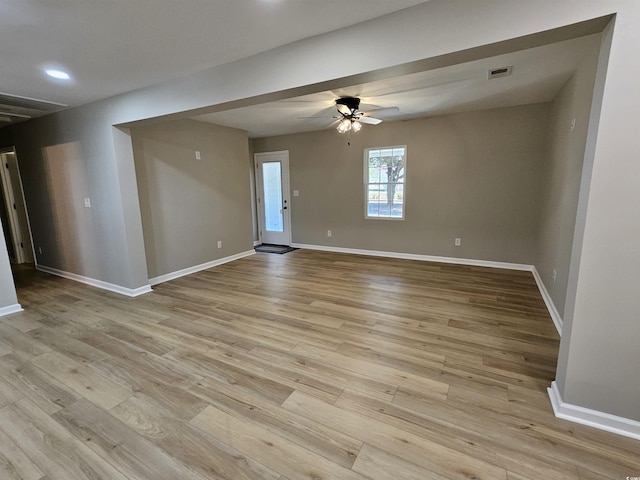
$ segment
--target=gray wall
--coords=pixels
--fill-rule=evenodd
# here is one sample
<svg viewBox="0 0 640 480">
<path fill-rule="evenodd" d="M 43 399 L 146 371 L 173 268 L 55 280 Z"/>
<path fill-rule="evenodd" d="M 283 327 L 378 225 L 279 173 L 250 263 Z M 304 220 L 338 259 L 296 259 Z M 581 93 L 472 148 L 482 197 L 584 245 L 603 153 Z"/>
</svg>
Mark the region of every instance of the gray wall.
<svg viewBox="0 0 640 480">
<path fill-rule="evenodd" d="M 552 104 L 549 125 L 549 151 L 545 157 L 542 195 L 539 202 L 540 214 L 540 226 L 535 258 L 535 265 L 560 315 L 564 318 L 567 288 L 582 171 L 599 49 L 586 58 L 575 73 L 556 96 Z M 575 117 L 575 130 L 571 131 L 571 122 Z M 558 272 L 554 282 L 553 275 L 554 269 Z"/>
<path fill-rule="evenodd" d="M 542 164 L 546 153 L 548 106 L 540 104 L 380 124 L 376 126 L 364 126 L 360 133 L 351 135 L 351 146 L 347 145 L 347 137 L 339 135 L 334 129 L 316 132 L 253 140 L 253 148 L 256 152 L 289 150 L 291 189 L 299 190 L 300 197 L 291 197 L 292 239 L 296 243 L 530 264 L 534 261 Z M 405 220 L 364 219 L 363 148 L 407 145 L 407 163 Z M 454 237 L 462 238 L 461 247 L 454 247 Z M 327 229 L 332 229 L 332 238 L 327 237 Z"/>
<path fill-rule="evenodd" d="M 637 160 L 637 114 L 640 110 L 640 95 L 619 95 L 640 77 L 640 59 L 637 55 L 637 44 L 625 37 L 638 26 L 627 17 L 619 15 L 605 33 L 596 78 L 592 110 L 590 115 L 569 278 L 564 324 L 557 373 L 558 385 L 564 401 L 640 422 L 640 393 L 638 347 L 640 328 L 638 301 L 638 273 L 640 269 L 640 190 L 639 186 L 640 164 Z M 627 6 L 640 15 L 640 5 L 636 2 Z M 615 75 L 621 70 L 627 70 L 628 76 Z"/>
<path fill-rule="evenodd" d="M 131 177 L 135 187 L 135 178 L 130 171 L 120 171 L 118 163 L 111 160 L 115 153 L 114 135 L 110 127 L 105 132 L 95 128 L 101 120 L 95 104 L 80 111 L 71 110 L 19 124 L 11 128 L 12 139 L 16 147 L 36 252 L 39 265 L 128 288 L 137 288 L 146 284 L 146 271 L 143 278 L 131 271 L 136 257 L 145 256 L 140 235 L 140 249 L 133 249 L 127 243 L 124 219 L 127 215 L 140 217 L 136 193 L 134 202 L 121 194 L 120 185 Z M 90 198 L 91 208 L 84 207 L 84 198 Z"/>
<path fill-rule="evenodd" d="M 254 154 L 253 141 L 249 141 L 249 151 L 248 166 L 250 173 L 251 206 L 252 218 L 252 238 L 254 243 L 259 242 L 259 230 L 257 214 L 256 193 L 256 173 L 254 159 Z"/>
<path fill-rule="evenodd" d="M 180 120 L 131 129 L 149 278 L 156 277 L 252 249 L 251 195 L 247 160 L 249 156 L 247 132 L 189 120 Z M 217 240 L 223 241 L 223 249 L 217 249 Z M 195 158 L 195 150 L 200 151 L 201 160 Z"/>
</svg>

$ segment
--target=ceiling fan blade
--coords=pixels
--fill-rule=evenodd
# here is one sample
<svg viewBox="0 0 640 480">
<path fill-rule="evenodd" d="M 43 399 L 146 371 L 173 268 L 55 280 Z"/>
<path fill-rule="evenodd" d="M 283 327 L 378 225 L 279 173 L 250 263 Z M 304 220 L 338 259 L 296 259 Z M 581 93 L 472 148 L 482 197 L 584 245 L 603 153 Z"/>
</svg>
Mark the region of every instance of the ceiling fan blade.
<svg viewBox="0 0 640 480">
<path fill-rule="evenodd" d="M 332 118 L 336 118 L 333 116 L 327 115 L 324 115 L 320 116 L 310 116 L 296 117 L 296 119 L 301 120 L 317 119 L 318 120 L 327 120 Z"/>
<path fill-rule="evenodd" d="M 362 115 L 369 116 L 373 115 L 382 116 L 389 114 L 399 113 L 399 109 L 396 105 L 396 107 L 391 107 L 381 108 L 370 110 L 365 111 L 367 112 L 362 112 Z"/>
<path fill-rule="evenodd" d="M 358 121 L 363 124 L 377 125 L 378 124 L 382 122 L 382 120 L 377 118 L 371 117 L 363 116 L 359 118 L 358 117 Z"/>
<path fill-rule="evenodd" d="M 343 104 L 336 104 L 337 109 L 341 114 L 345 115 L 349 115 L 352 113 L 349 107 Z"/>
</svg>

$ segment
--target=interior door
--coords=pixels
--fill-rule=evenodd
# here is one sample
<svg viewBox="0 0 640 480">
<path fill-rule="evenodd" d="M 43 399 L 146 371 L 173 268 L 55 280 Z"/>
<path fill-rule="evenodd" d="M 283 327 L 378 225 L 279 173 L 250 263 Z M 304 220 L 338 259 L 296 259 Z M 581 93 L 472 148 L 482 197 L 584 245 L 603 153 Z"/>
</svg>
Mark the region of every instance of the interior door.
<svg viewBox="0 0 640 480">
<path fill-rule="evenodd" d="M 33 261 L 30 238 L 22 189 L 13 148 L 0 150 L 0 203 L 3 203 L 2 219 L 4 234 L 11 260 L 17 264 Z"/>
<path fill-rule="evenodd" d="M 256 170 L 257 204 L 259 223 L 259 233 L 261 244 L 291 245 L 290 219 L 289 177 L 288 158 L 288 151 L 254 153 L 254 158 Z"/>
</svg>

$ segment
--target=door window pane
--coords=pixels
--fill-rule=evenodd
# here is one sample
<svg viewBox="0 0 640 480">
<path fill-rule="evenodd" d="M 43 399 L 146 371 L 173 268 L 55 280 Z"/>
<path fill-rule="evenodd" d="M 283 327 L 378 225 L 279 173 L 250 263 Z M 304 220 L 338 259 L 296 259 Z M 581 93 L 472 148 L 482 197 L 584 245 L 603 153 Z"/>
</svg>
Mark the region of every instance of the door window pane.
<svg viewBox="0 0 640 480">
<path fill-rule="evenodd" d="M 284 232 L 284 223 L 282 207 L 283 203 L 282 195 L 281 172 L 281 162 L 263 162 L 264 197 L 265 219 L 265 227 L 267 231 L 276 232 Z"/>
</svg>

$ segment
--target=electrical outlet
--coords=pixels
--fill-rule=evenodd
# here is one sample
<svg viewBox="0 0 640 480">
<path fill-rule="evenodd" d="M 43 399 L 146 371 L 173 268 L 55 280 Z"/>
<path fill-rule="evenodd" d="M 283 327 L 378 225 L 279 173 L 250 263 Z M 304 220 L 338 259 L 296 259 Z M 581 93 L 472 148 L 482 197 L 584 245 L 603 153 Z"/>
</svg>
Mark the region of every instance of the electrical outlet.
<svg viewBox="0 0 640 480">
<path fill-rule="evenodd" d="M 331 230 L 327 230 L 327 237 L 332 237 L 332 232 Z"/>
<path fill-rule="evenodd" d="M 575 131 L 576 123 L 576 118 L 573 118 L 571 122 L 570 127 L 571 132 L 573 132 Z"/>
<path fill-rule="evenodd" d="M 557 276 L 557 271 L 554 269 L 553 268 L 552 275 L 552 279 L 555 284 Z"/>
<path fill-rule="evenodd" d="M 201 160 L 201 152 L 199 151 L 195 151 L 195 159 L 197 160 Z"/>
<path fill-rule="evenodd" d="M 84 198 L 84 206 L 87 208 L 91 208 L 91 203 L 90 198 Z"/>
<path fill-rule="evenodd" d="M 218 249 L 222 248 L 222 241 L 220 240 L 218 241 L 217 242 L 217 247 Z"/>
<path fill-rule="evenodd" d="M 454 246 L 458 247 L 461 246 L 461 239 L 460 237 L 456 237 L 454 241 Z"/>
</svg>

